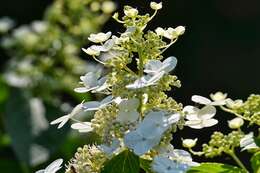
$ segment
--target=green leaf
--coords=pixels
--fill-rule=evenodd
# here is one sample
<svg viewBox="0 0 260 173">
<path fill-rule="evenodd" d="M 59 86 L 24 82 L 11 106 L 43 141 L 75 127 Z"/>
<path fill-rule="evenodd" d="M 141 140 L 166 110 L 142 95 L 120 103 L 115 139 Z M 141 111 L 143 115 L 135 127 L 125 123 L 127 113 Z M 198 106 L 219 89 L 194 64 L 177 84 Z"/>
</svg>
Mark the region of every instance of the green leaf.
<svg viewBox="0 0 260 173">
<path fill-rule="evenodd" d="M 260 152 L 258 152 L 254 154 L 251 159 L 251 165 L 254 172 L 255 173 L 260 173 Z"/>
<path fill-rule="evenodd" d="M 63 115 L 59 108 L 51 105 L 44 104 L 45 111 L 45 115 L 38 117 L 36 111 L 31 110 L 32 107 L 30 103 L 31 103 L 32 99 L 29 94 L 20 90 L 16 89 L 12 89 L 11 94 L 7 102 L 6 107 L 5 114 L 3 118 L 5 127 L 7 132 L 11 139 L 11 144 L 13 148 L 16 155 L 21 162 L 27 165 L 35 166 L 48 160 L 52 153 L 54 153 L 63 142 L 64 141 L 69 128 L 57 130 L 55 126 L 50 126 L 49 122 L 59 116 Z"/>
<path fill-rule="evenodd" d="M 259 136 L 254 138 L 254 140 L 257 146 L 260 147 L 260 134 Z"/>
<path fill-rule="evenodd" d="M 186 172 L 189 173 L 210 173 L 208 172 L 213 173 L 244 173 L 246 172 L 241 169 L 240 168 L 225 164 L 217 163 L 203 163 L 199 166 L 193 167 Z"/>
<path fill-rule="evenodd" d="M 147 173 L 153 172 L 151 170 L 151 166 L 150 166 L 152 161 L 140 158 L 139 162 L 140 160 L 140 167 Z"/>
<path fill-rule="evenodd" d="M 126 150 L 115 156 L 110 160 L 106 163 L 101 173 L 139 173 L 140 167 L 139 161 L 139 157 L 137 156 L 133 153 L 128 150 Z"/>
</svg>

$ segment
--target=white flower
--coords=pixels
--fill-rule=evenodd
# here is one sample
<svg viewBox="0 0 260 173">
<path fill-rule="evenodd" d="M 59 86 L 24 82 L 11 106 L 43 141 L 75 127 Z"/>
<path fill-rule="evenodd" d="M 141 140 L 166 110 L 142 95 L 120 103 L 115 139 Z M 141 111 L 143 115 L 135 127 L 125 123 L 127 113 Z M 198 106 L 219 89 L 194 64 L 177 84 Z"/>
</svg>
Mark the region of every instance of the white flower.
<svg viewBox="0 0 260 173">
<path fill-rule="evenodd" d="M 210 94 L 210 96 L 213 101 L 217 101 L 224 100 L 227 98 L 227 94 L 225 93 L 219 92 L 214 93 L 216 94 Z"/>
<path fill-rule="evenodd" d="M 237 109 L 241 107 L 242 105 L 243 107 L 243 101 L 238 99 L 238 100 L 227 99 L 226 102 L 226 106 L 232 109 Z"/>
<path fill-rule="evenodd" d="M 162 2 L 158 3 L 154 2 L 152 2 L 151 1 L 150 6 L 153 10 L 160 10 L 162 7 Z"/>
<path fill-rule="evenodd" d="M 84 111 L 95 111 L 104 107 L 113 102 L 112 98 L 114 98 L 111 95 L 106 97 L 101 101 L 100 102 L 96 101 L 92 101 L 84 103 L 83 107 Z"/>
<path fill-rule="evenodd" d="M 183 35 L 185 31 L 185 27 L 181 26 L 179 26 L 175 28 L 175 30 L 178 36 Z"/>
<path fill-rule="evenodd" d="M 197 95 L 193 95 L 191 99 L 193 102 L 198 103 L 204 105 L 208 105 L 219 106 L 224 105 L 226 104 L 226 100 L 218 100 L 213 102 L 209 99 L 205 97 Z"/>
<path fill-rule="evenodd" d="M 205 106 L 201 109 L 191 106 L 185 106 L 183 110 L 183 111 L 187 113 L 186 118 L 189 120 L 185 122 L 185 125 L 190 127 L 191 128 L 197 129 L 201 129 L 205 127 L 210 127 L 216 125 L 218 122 L 218 120 L 211 118 L 214 117 L 216 113 L 216 109 L 214 106 L 208 105 L 206 106 Z"/>
<path fill-rule="evenodd" d="M 124 136 L 124 142 L 127 147 L 131 149 L 133 149 L 134 153 L 140 156 L 141 155 L 145 154 L 147 152 L 155 146 L 158 145 L 161 139 L 161 136 L 156 137 L 152 136 L 147 136 L 147 134 L 142 134 L 144 133 L 140 130 L 135 130 L 128 133 Z"/>
<path fill-rule="evenodd" d="M 128 7 L 124 9 L 124 14 L 129 17 L 136 17 L 138 14 L 138 10 L 134 8 L 130 7 Z"/>
<path fill-rule="evenodd" d="M 158 60 L 149 60 L 145 65 L 144 73 L 145 72 L 149 74 L 153 74 L 151 75 L 157 74 L 161 72 L 169 73 L 171 71 L 176 67 L 177 63 L 177 59 L 175 57 L 171 56 L 169 57 L 162 62 Z"/>
<path fill-rule="evenodd" d="M 97 43 L 101 43 L 107 40 L 111 37 L 112 33 L 110 31 L 106 33 L 101 33 L 103 32 L 96 34 L 90 34 L 90 37 L 89 35 L 88 40 L 90 40 L 92 42 Z"/>
<path fill-rule="evenodd" d="M 102 4 L 101 8 L 103 12 L 109 14 L 113 12 L 113 10 L 114 12 L 116 8 L 116 4 L 112 1 L 104 1 Z"/>
<path fill-rule="evenodd" d="M 100 51 L 93 49 L 92 45 L 91 47 L 87 48 L 88 49 L 82 48 L 83 51 L 89 55 L 94 56 L 99 56 L 100 55 Z"/>
<path fill-rule="evenodd" d="M 75 130 L 77 130 L 81 133 L 87 133 L 92 131 L 94 129 L 91 127 L 91 123 L 89 122 L 78 122 L 80 123 L 75 123 L 71 125 L 71 128 Z"/>
<path fill-rule="evenodd" d="M 34 21 L 31 26 L 32 26 L 32 28 L 35 32 L 40 33 L 42 33 L 46 31 L 47 30 L 47 26 L 48 26 L 46 22 L 42 21 Z"/>
<path fill-rule="evenodd" d="M 180 163 L 172 160 L 166 157 L 158 156 L 156 156 L 153 161 L 152 164 L 152 170 L 156 173 L 185 173 L 189 168 L 190 167 L 186 164 Z"/>
<path fill-rule="evenodd" d="M 55 120 L 50 123 L 51 125 L 58 124 L 60 125 L 58 125 L 58 129 L 59 129 L 65 125 L 69 120 L 70 119 L 79 113 L 83 111 L 83 103 L 81 103 L 77 105 L 72 111 L 72 112 L 59 118 Z"/>
<path fill-rule="evenodd" d="M 228 122 L 228 126 L 232 129 L 237 129 L 241 127 L 242 125 L 243 127 L 244 121 L 242 118 L 238 117 L 237 117 L 229 121 Z"/>
<path fill-rule="evenodd" d="M 153 76 L 149 76 L 151 75 L 144 76 L 140 78 L 135 81 L 134 82 L 134 83 L 127 85 L 126 88 L 131 89 L 138 89 L 154 85 L 156 85 L 156 82 L 159 81 L 164 74 L 164 72 L 161 72 L 156 74 Z"/>
<path fill-rule="evenodd" d="M 92 72 L 89 72 L 83 76 L 80 77 L 81 83 L 82 85 L 83 83 L 84 87 L 75 88 L 74 91 L 79 93 L 83 93 L 91 91 L 94 92 L 98 92 L 104 90 L 108 87 L 106 84 L 106 77 L 104 77 L 100 78 L 100 75 L 96 73 Z"/>
<path fill-rule="evenodd" d="M 124 100 L 118 105 L 119 109 L 118 115 L 116 119 L 118 122 L 125 123 L 131 123 L 137 121 L 138 117 L 139 119 L 139 114 L 137 110 L 137 109 L 139 106 L 139 100 L 135 98 L 127 100 Z"/>
<path fill-rule="evenodd" d="M 244 136 L 240 141 L 240 147 L 242 148 L 241 151 L 252 149 L 256 149 L 259 148 L 254 141 L 254 136 L 253 132 L 250 132 L 250 133 Z"/>
<path fill-rule="evenodd" d="M 174 29 L 170 27 L 164 32 L 164 36 L 163 34 L 164 37 L 169 39 L 172 40 L 178 37 L 178 35 L 175 29 Z"/>
<path fill-rule="evenodd" d="M 166 32 L 163 28 L 159 27 L 155 29 L 156 34 L 159 36 L 164 36 L 165 32 Z"/>
<path fill-rule="evenodd" d="M 117 151 L 117 150 L 120 146 L 120 141 L 117 139 L 113 139 L 111 144 L 109 145 L 107 145 L 103 144 L 98 147 L 109 156 L 113 154 L 113 153 Z"/>
<path fill-rule="evenodd" d="M 187 148 L 191 148 L 195 146 L 198 139 L 197 138 L 195 139 L 183 139 L 182 142 L 183 147 Z"/>
<path fill-rule="evenodd" d="M 161 34 L 162 32 L 164 37 L 169 39 L 171 40 L 175 39 L 181 35 L 183 35 L 185 31 L 185 27 L 181 26 L 179 26 L 175 28 L 170 27 L 165 31 L 163 32 L 160 28 Z"/>
<path fill-rule="evenodd" d="M 55 173 L 62 168 L 61 166 L 63 162 L 63 159 L 58 159 L 54 161 L 48 166 L 44 169 L 34 172 L 36 173 Z"/>
<path fill-rule="evenodd" d="M 0 33 L 4 33 L 8 32 L 11 28 L 13 28 L 15 24 L 13 20 L 8 17 L 4 17 L 0 19 Z"/>
</svg>

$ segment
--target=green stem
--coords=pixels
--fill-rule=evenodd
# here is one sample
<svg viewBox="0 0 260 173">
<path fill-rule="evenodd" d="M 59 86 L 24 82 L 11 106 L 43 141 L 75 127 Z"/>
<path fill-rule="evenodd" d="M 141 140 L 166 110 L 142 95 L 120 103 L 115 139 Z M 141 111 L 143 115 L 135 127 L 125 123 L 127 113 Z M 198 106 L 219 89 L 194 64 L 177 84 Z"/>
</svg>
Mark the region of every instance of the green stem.
<svg viewBox="0 0 260 173">
<path fill-rule="evenodd" d="M 243 119 L 247 121 L 251 121 L 250 120 L 243 116 L 237 113 L 230 109 L 223 107 L 225 106 L 220 106 L 220 108 L 224 111 L 229 112 L 227 113 L 231 113 L 237 116 L 238 117 Z"/>
<path fill-rule="evenodd" d="M 241 168 L 247 172 L 248 172 L 248 171 L 244 165 L 236 155 L 234 151 L 232 150 L 226 153 L 229 154 L 233 159 Z"/>
<path fill-rule="evenodd" d="M 139 59 L 139 68 L 138 75 L 140 79 L 143 75 L 144 62 L 143 61 L 142 49 L 140 47 L 138 51 Z M 140 90 L 138 95 L 140 104 L 139 109 L 139 111 L 142 118 L 143 116 L 142 108 L 143 106 L 143 94 L 142 90 Z"/>
</svg>

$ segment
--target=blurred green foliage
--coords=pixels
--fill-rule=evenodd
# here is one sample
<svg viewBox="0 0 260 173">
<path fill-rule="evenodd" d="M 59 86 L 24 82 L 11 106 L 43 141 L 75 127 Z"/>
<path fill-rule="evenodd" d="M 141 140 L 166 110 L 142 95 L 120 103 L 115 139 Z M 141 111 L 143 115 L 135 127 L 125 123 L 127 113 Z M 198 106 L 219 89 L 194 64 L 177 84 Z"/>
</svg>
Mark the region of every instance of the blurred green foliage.
<svg viewBox="0 0 260 173">
<path fill-rule="evenodd" d="M 115 10 L 116 6 L 114 2 L 101 0 L 55 0 L 46 11 L 42 20 L 32 22 L 31 24 L 19 26 L 18 28 L 12 29 L 2 25 L 5 32 L 2 36 L 1 46 L 11 58 L 6 64 L 4 72 L 1 76 L 0 85 L 0 144 L 1 162 L 0 167 L 6 168 L 6 172 L 21 172 L 21 168 L 24 172 L 30 172 L 31 168 L 40 164 L 59 153 L 69 157 L 78 144 L 87 143 L 86 140 L 72 135 L 67 128 L 61 131 L 56 130 L 55 127 L 49 127 L 49 122 L 69 110 L 74 103 L 82 99 L 89 100 L 89 95 L 82 96 L 74 93 L 73 89 L 77 84 L 79 76 L 96 67 L 90 63 L 88 63 L 80 57 L 80 48 L 88 43 L 87 37 L 92 33 L 98 32 L 109 18 L 111 13 Z M 3 151 L 7 149 L 10 150 L 10 143 L 15 153 L 8 154 Z M 70 146 L 66 145 L 63 146 L 64 141 L 69 142 Z M 19 160 L 19 162 L 10 162 L 10 160 Z M 96 138 L 92 134 L 90 140 Z M 5 22 L 11 22 L 6 19 Z"/>
</svg>

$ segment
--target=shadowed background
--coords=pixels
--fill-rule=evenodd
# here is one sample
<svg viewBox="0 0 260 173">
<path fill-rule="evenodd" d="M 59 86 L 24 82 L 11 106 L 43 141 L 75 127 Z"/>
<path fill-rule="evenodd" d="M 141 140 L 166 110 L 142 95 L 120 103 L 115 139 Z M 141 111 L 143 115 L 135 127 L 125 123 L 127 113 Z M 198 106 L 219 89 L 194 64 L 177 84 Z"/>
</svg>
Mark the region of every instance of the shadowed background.
<svg viewBox="0 0 260 173">
<path fill-rule="evenodd" d="M 244 0 L 206 0 L 202 1 L 190 0 L 170 0 L 163 2 L 163 10 L 157 15 L 147 28 L 154 29 L 158 26 L 165 27 L 174 27 L 180 25 L 186 26 L 186 31 L 179 41 L 166 51 L 165 55 L 168 56 L 172 55 L 177 57 L 178 61 L 178 65 L 174 72 L 182 82 L 182 87 L 179 89 L 174 89 L 170 94 L 178 101 L 184 104 L 191 104 L 190 97 L 195 94 L 206 96 L 213 92 L 220 91 L 227 92 L 231 98 L 239 98 L 244 99 L 252 93 L 259 93 L 260 89 L 259 71 L 260 65 L 260 1 L 256 0 L 242 1 Z M 42 18 L 43 13 L 46 8 L 52 1 L 50 0 L 9 0 L 1 2 L 0 11 L 0 16 L 9 16 L 15 20 L 18 25 L 30 23 L 31 21 Z M 199 137 L 205 142 L 212 131 L 227 129 L 226 120 L 234 118 L 223 113 L 218 113 L 217 118 L 221 120 L 219 125 L 211 129 L 205 129 L 201 131 L 191 130 L 187 127 L 183 134 L 183 138 Z M 142 13 L 151 12 L 149 9 L 149 1 L 117 1 L 120 10 L 126 4 L 136 7 Z M 114 32 L 120 32 L 123 28 L 117 28 L 119 25 L 112 19 L 107 22 L 103 30 L 104 32 L 110 30 Z M 2 71 L 6 61 L 9 57 L 1 49 L 0 56 L 0 70 Z M 180 140 L 173 142 L 180 147 Z M 242 155 L 246 161 L 248 159 L 246 155 Z M 180 138 L 178 133 L 175 139 Z M 233 163 L 231 160 L 226 161 Z"/>
</svg>

